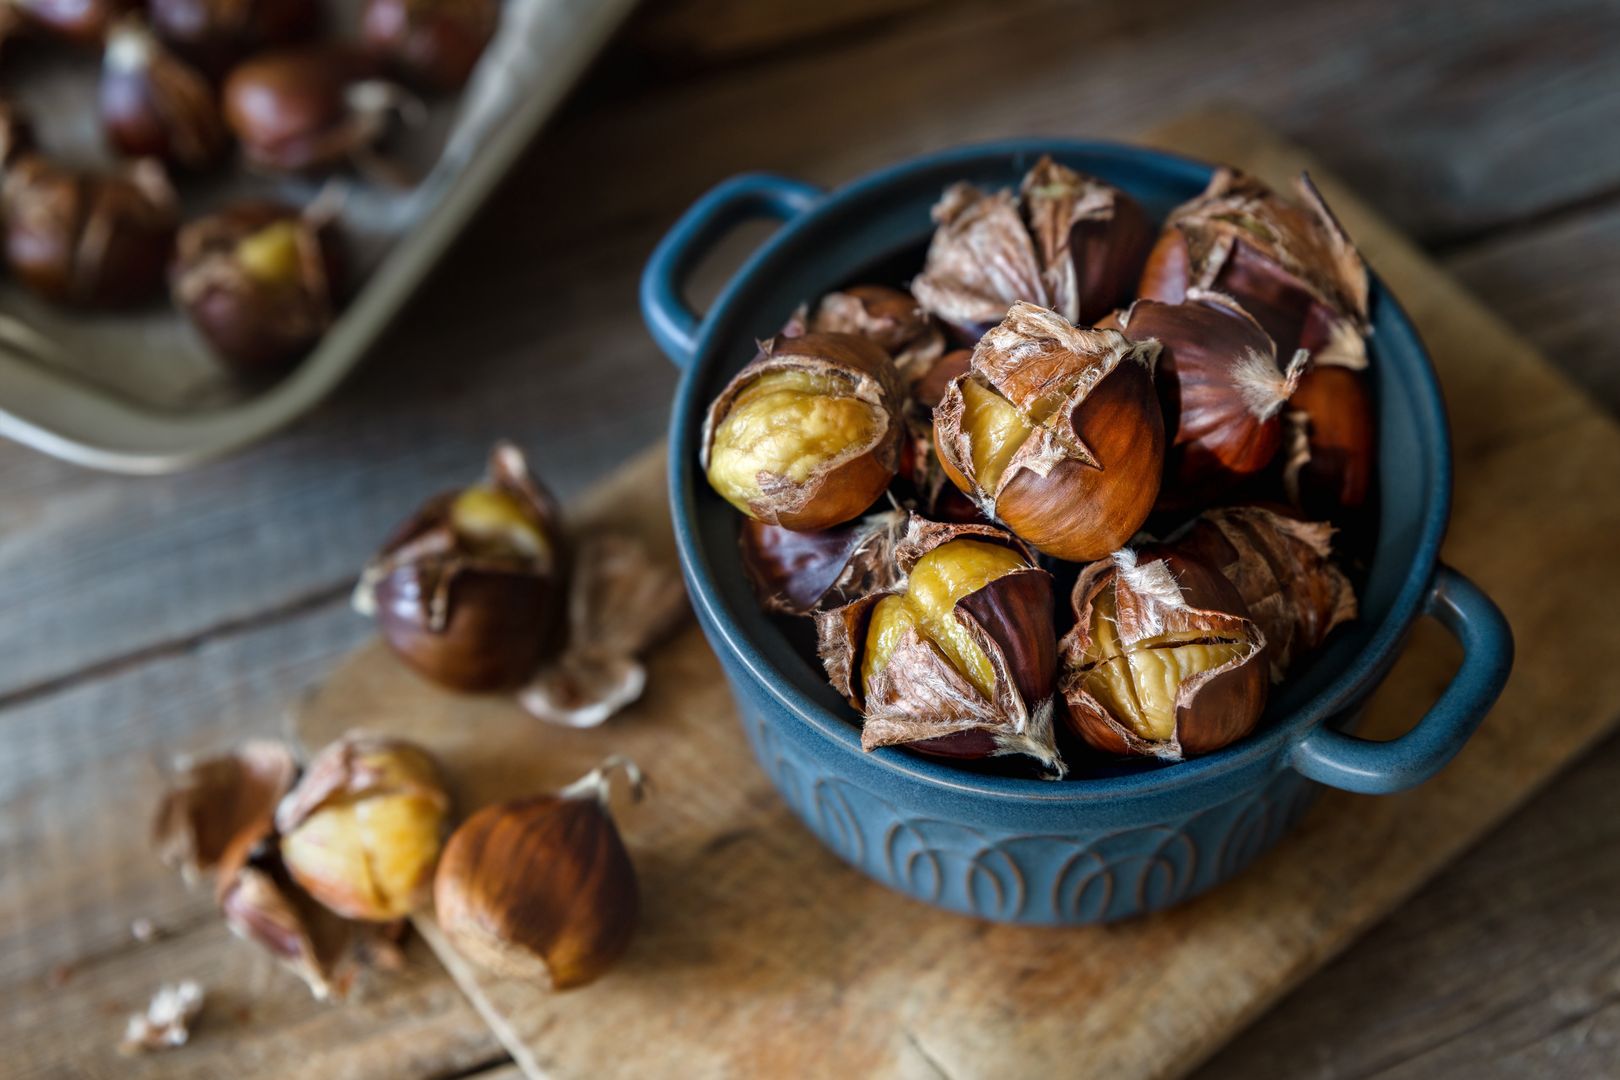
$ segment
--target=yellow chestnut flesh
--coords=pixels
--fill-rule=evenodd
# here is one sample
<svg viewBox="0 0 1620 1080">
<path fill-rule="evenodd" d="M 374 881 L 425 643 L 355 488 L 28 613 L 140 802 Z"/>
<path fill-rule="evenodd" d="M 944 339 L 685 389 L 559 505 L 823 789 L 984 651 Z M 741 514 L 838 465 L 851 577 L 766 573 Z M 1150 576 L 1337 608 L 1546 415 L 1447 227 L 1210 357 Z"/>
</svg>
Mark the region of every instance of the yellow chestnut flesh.
<svg viewBox="0 0 1620 1080">
<path fill-rule="evenodd" d="M 274 222 L 240 240 L 236 247 L 237 260 L 250 277 L 265 284 L 292 282 L 299 278 L 300 256 L 298 246 L 299 222 L 287 219 Z"/>
<path fill-rule="evenodd" d="M 874 607 L 867 635 L 863 674 L 866 683 L 885 668 L 906 630 L 913 627 L 945 655 L 954 667 L 988 698 L 994 697 L 995 673 L 992 663 L 954 614 L 957 603 L 1003 575 L 1029 566 L 1011 547 L 961 538 L 941 545 L 919 559 L 910 573 L 905 593 L 887 596 Z"/>
<path fill-rule="evenodd" d="M 990 494 L 996 493 L 1001 478 L 1015 453 L 1032 434 L 1033 428 L 1011 403 L 994 390 L 968 377 L 961 383 L 964 406 L 963 426 L 970 438 L 972 462 L 979 487 Z"/>
<path fill-rule="evenodd" d="M 439 855 L 445 809 L 438 801 L 415 794 L 396 794 L 332 803 L 316 811 L 281 841 L 283 857 L 304 883 L 326 882 L 335 884 L 344 900 L 335 905 L 332 891 L 322 889 L 317 898 L 347 917 L 382 920 L 405 917 L 420 903 Z"/>
<path fill-rule="evenodd" d="M 883 418 L 875 406 L 850 395 L 851 385 L 839 377 L 803 371 L 774 371 L 761 376 L 740 392 L 714 434 L 707 479 L 717 492 L 741 511 L 751 514 L 750 503 L 762 497 L 760 474 L 773 475 L 801 485 L 817 471 L 853 449 L 869 445 Z"/>
<path fill-rule="evenodd" d="M 1117 613 L 1113 590 L 1106 590 L 1094 600 L 1091 618 L 1091 642 L 1083 657 L 1090 668 L 1084 679 L 1083 688 L 1144 740 L 1169 741 L 1176 734 L 1177 700 L 1182 684 L 1194 676 L 1227 664 L 1243 656 L 1250 647 L 1243 641 L 1189 631 L 1163 634 L 1143 640 L 1125 651 L 1117 635 Z"/>
<path fill-rule="evenodd" d="M 513 496 L 494 487 L 476 486 L 462 491 L 452 503 L 449 513 L 450 524 L 459 538 L 470 547 L 494 554 L 514 555 L 532 559 L 545 555 L 549 548 L 546 537 L 527 509 Z"/>
</svg>

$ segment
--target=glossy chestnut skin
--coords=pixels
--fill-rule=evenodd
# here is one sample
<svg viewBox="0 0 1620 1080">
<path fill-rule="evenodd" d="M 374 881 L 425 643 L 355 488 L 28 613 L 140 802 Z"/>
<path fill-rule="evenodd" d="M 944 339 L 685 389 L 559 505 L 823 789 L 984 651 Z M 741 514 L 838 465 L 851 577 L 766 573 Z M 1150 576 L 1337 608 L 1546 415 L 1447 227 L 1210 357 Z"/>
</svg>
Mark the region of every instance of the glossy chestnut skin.
<svg viewBox="0 0 1620 1080">
<path fill-rule="evenodd" d="M 359 53 L 340 46 L 315 46 L 260 54 L 232 69 L 223 86 L 223 106 L 226 122 L 241 144 L 244 159 L 253 167 L 275 172 L 312 172 L 337 166 L 374 142 L 381 134 L 376 117 L 358 112 L 350 97 L 350 88 L 372 76 L 373 64 Z"/>
<path fill-rule="evenodd" d="M 222 161 L 230 142 L 213 88 L 205 76 L 163 46 L 138 19 L 119 23 L 109 33 L 99 92 L 99 105 L 104 132 L 114 148 L 127 157 L 154 157 L 191 170 L 203 170 Z"/>
<path fill-rule="evenodd" d="M 130 0 L 13 0 L 21 14 L 23 23 L 81 47 L 92 48 L 100 45 L 113 23 L 137 5 Z"/>
<path fill-rule="evenodd" d="M 241 374 L 253 376 L 279 371 L 305 354 L 317 342 L 333 321 L 341 289 L 343 255 L 335 228 L 328 222 L 306 220 L 296 208 L 268 201 L 241 201 L 184 226 L 178 236 L 171 288 L 176 302 L 220 358 Z M 299 258 L 291 278 L 269 281 L 247 270 L 238 254 L 240 243 L 281 222 L 295 227 Z"/>
<path fill-rule="evenodd" d="M 500 0 L 366 0 L 362 18 L 362 37 L 366 48 L 409 83 L 431 90 L 445 92 L 457 90 L 467 82 L 494 34 L 500 18 Z"/>
<path fill-rule="evenodd" d="M 160 292 L 178 221 L 172 191 L 155 162 L 145 161 L 123 174 L 94 175 L 60 167 L 37 155 L 25 155 L 7 170 L 0 191 L 0 215 L 5 221 L 5 256 L 13 277 L 39 295 L 54 302 L 86 308 L 121 308 L 144 302 Z"/>
<path fill-rule="evenodd" d="M 160 37 L 180 54 L 216 78 L 243 59 L 268 48 L 292 44 L 312 37 L 320 25 L 319 0 L 147 0 L 150 22 Z"/>
<path fill-rule="evenodd" d="M 1313 365 L 1307 369 L 1289 403 L 1289 422 L 1295 426 L 1289 460 L 1285 461 L 1284 482 L 1292 501 L 1308 516 L 1343 521 L 1347 512 L 1359 511 L 1367 505 L 1374 465 L 1376 438 L 1373 404 L 1365 373 L 1331 365 Z"/>
</svg>

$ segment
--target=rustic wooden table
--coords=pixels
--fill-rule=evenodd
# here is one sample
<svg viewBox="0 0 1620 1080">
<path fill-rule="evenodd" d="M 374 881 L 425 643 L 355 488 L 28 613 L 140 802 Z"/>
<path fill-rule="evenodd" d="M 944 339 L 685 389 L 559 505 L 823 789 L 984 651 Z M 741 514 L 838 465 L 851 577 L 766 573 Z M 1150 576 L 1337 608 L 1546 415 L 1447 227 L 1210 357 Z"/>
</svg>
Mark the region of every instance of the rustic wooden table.
<svg viewBox="0 0 1620 1080">
<path fill-rule="evenodd" d="M 1606 0 L 1436 5 L 1099 0 L 1092 2 L 669 0 L 640 14 L 365 366 L 320 412 L 261 448 L 182 477 L 139 481 L 85 472 L 0 445 L 0 747 L 0 1036 L 7 1075 L 100 1076 L 123 1019 L 163 978 L 197 975 L 212 989 L 207 1040 L 136 1067 L 169 1076 L 511 1077 L 500 1047 L 424 949 L 348 1007 L 326 1007 L 226 935 L 205 894 L 188 892 L 149 855 L 143 825 L 169 758 L 281 728 L 283 708 L 370 631 L 346 606 L 353 573 L 380 536 L 425 493 L 466 478 L 497 434 L 521 440 L 564 495 L 577 492 L 661 431 L 674 376 L 639 327 L 635 277 L 654 240 L 693 196 L 732 171 L 764 167 L 831 184 L 908 153 L 1005 134 L 1123 135 L 1210 100 L 1245 106 L 1310 150 L 1419 241 L 1610 408 L 1620 410 L 1620 368 L 1609 340 L 1620 266 L 1620 7 Z M 1201 1076 L 1615 1075 L 1620 1049 L 1620 742 L 1611 739 L 1479 848 L 1232 1043 Z M 137 945 L 128 928 L 149 918 L 165 936 Z"/>
</svg>

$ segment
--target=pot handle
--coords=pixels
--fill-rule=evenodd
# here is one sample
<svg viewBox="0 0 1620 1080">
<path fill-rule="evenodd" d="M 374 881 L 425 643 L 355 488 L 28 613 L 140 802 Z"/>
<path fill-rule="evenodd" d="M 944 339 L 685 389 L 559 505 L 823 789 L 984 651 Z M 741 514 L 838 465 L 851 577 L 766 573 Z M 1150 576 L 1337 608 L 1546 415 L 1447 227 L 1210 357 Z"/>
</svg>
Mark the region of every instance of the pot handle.
<svg viewBox="0 0 1620 1080">
<path fill-rule="evenodd" d="M 643 271 L 640 287 L 640 303 L 644 321 L 657 344 L 678 367 L 685 368 L 691 362 L 701 331 L 702 317 L 683 299 L 688 276 L 719 239 L 739 223 L 759 217 L 773 217 L 785 222 L 803 214 L 824 196 L 824 190 L 814 185 L 773 174 L 756 172 L 736 175 L 715 186 L 691 205 L 655 248 Z"/>
<path fill-rule="evenodd" d="M 1363 794 L 1387 794 L 1411 788 L 1431 778 L 1451 760 L 1478 727 L 1502 691 L 1512 665 L 1514 646 L 1511 629 L 1499 608 L 1467 578 L 1443 564 L 1438 567 L 1423 609 L 1459 640 L 1464 650 L 1463 662 L 1443 694 L 1409 732 L 1397 738 L 1380 742 L 1360 738 L 1323 727 L 1311 732 L 1293 747 L 1289 764 L 1306 777 L 1332 787 Z"/>
</svg>

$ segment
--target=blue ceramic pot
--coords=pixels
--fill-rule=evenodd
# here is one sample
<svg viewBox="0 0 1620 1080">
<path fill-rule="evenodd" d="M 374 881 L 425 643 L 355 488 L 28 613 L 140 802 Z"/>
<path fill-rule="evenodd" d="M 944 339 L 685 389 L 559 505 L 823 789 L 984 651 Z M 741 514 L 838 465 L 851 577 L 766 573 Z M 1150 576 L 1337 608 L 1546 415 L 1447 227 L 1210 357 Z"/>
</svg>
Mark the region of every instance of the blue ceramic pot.
<svg viewBox="0 0 1620 1080">
<path fill-rule="evenodd" d="M 684 373 L 673 411 L 669 461 L 673 518 L 683 570 L 700 622 L 724 667 L 754 752 L 785 800 L 826 845 L 876 880 L 932 904 L 988 919 L 1035 924 L 1075 924 L 1117 919 L 1174 905 L 1238 873 L 1297 821 L 1320 784 L 1368 794 L 1393 792 L 1421 783 L 1443 767 L 1475 730 L 1505 683 L 1512 659 L 1511 632 L 1496 606 L 1460 574 L 1436 562 L 1449 510 L 1451 467 L 1447 423 L 1435 375 L 1408 318 L 1380 283 L 1373 283 L 1373 374 L 1379 418 L 1381 521 L 1358 623 L 1338 631 L 1327 647 L 1276 693 L 1257 733 L 1219 752 L 1181 763 L 1123 762 L 1110 771 L 1060 783 L 975 771 L 894 748 L 862 753 L 855 714 L 830 687 L 805 642 L 759 611 L 738 562 L 736 512 L 710 491 L 697 465 L 701 422 L 708 402 L 800 302 L 845 284 L 904 279 L 919 268 L 931 227 L 929 209 L 948 182 L 965 179 L 987 187 L 1013 186 L 1041 153 L 1124 188 L 1158 216 L 1204 189 L 1212 169 L 1208 165 L 1139 148 L 1088 142 L 1031 140 L 956 149 L 891 167 L 832 192 L 773 175 L 749 174 L 727 180 L 697 201 L 656 248 L 643 277 L 641 302 L 651 334 Z M 1410 732 L 1390 742 L 1370 742 L 1344 732 L 1394 661 L 1411 626 L 1427 614 L 1459 638 L 1466 656 L 1448 689 Z M 688 274 L 728 229 L 756 216 L 780 219 L 782 227 L 733 277 L 708 314 L 700 316 L 682 298 Z"/>
</svg>

